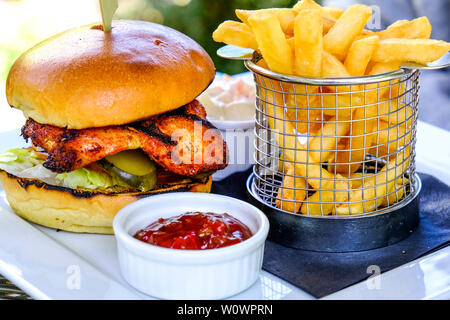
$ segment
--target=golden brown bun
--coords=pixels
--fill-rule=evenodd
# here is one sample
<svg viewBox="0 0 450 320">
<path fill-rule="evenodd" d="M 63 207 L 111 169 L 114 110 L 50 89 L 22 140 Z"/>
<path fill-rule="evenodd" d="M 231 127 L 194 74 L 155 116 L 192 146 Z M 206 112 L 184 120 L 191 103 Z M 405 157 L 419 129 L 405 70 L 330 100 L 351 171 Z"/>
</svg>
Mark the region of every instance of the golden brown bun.
<svg viewBox="0 0 450 320">
<path fill-rule="evenodd" d="M 91 194 L 87 192 L 75 193 L 73 189 L 51 186 L 38 180 L 18 178 L 0 169 L 0 182 L 5 192 L 11 208 L 20 216 L 30 221 L 44 226 L 67 231 L 83 233 L 92 233 L 113 234 L 112 222 L 117 212 L 126 205 L 143 197 L 161 193 L 181 191 L 200 192 L 210 192 L 212 181 L 211 176 L 206 177 L 200 181 L 178 185 L 162 189 L 158 189 L 143 193 Z"/>
<path fill-rule="evenodd" d="M 188 103 L 204 91 L 214 78 L 215 70 L 212 60 L 202 47 L 184 34 L 162 25 L 141 21 L 118 20 L 113 22 L 112 32 L 106 33 L 97 25 L 90 25 L 72 29 L 54 36 L 38 44 L 21 55 L 12 66 L 7 79 L 6 88 L 7 99 L 10 105 L 23 111 L 26 118 L 30 117 L 40 123 L 76 129 L 125 124 L 172 110 Z"/>
</svg>

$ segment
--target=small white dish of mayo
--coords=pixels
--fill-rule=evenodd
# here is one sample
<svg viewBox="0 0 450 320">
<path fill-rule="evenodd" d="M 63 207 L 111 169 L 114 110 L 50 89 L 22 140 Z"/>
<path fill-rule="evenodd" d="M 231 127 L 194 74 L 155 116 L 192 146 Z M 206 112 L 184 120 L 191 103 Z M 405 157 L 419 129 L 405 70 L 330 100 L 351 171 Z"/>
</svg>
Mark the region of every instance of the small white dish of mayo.
<svg viewBox="0 0 450 320">
<path fill-rule="evenodd" d="M 198 98 L 198 99 L 206 109 L 209 120 L 228 121 L 246 121 L 254 119 L 255 109 L 255 87 L 252 76 L 251 74 L 244 74 L 237 76 L 231 76 L 224 74 L 218 74 L 213 82 Z"/>
</svg>

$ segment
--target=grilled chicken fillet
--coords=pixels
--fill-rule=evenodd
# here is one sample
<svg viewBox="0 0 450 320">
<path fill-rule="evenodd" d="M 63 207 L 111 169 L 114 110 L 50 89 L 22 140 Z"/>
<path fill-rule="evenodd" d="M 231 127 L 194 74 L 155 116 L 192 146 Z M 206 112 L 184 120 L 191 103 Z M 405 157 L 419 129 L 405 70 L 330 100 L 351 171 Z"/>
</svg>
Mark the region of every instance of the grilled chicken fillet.
<svg viewBox="0 0 450 320">
<path fill-rule="evenodd" d="M 135 149 L 142 149 L 151 159 L 164 168 L 174 173 L 185 176 L 192 176 L 221 169 L 226 167 L 226 146 L 220 133 L 215 127 L 206 120 L 206 111 L 198 101 L 194 101 L 176 110 L 141 121 L 121 126 L 112 126 L 75 130 L 39 123 L 29 118 L 22 129 L 22 135 L 26 140 L 30 139 L 34 145 L 43 149 L 48 153 L 44 166 L 52 171 L 61 172 L 68 172 L 85 166 L 102 159 L 107 156 L 126 150 Z"/>
</svg>

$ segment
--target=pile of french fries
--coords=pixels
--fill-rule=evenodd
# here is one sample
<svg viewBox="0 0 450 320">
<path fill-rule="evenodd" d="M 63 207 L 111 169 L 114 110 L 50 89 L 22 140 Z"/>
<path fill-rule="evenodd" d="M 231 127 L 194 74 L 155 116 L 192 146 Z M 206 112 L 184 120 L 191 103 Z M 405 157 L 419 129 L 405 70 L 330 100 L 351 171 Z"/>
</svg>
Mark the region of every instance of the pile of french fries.
<svg viewBox="0 0 450 320">
<path fill-rule="evenodd" d="M 283 173 L 284 179 L 278 191 L 275 204 L 284 211 L 309 215 L 343 215 L 367 213 L 396 203 L 404 196 L 408 179 L 405 173 L 410 166 L 412 134 L 416 115 L 415 106 L 411 101 L 411 81 L 402 79 L 390 80 L 358 85 L 323 86 L 279 81 L 263 77 L 257 77 L 257 83 L 261 89 L 259 98 L 273 135 L 282 152 L 278 168 Z M 411 21 L 401 20 L 394 23 L 385 30 L 375 32 L 365 29 L 373 10 L 367 6 L 356 4 L 345 10 L 333 7 L 322 7 L 312 0 L 301 0 L 292 8 L 274 8 L 258 10 L 236 10 L 236 15 L 242 21 L 224 21 L 212 35 L 215 41 L 255 50 L 262 55 L 257 65 L 277 73 L 311 78 L 354 77 L 379 74 L 398 70 L 403 62 L 427 63 L 437 60 L 450 50 L 450 43 L 430 39 L 431 26 L 426 16 Z M 384 163 L 370 174 L 367 169 L 369 154 Z M 300 137 L 306 137 L 306 142 L 302 143 Z"/>
</svg>

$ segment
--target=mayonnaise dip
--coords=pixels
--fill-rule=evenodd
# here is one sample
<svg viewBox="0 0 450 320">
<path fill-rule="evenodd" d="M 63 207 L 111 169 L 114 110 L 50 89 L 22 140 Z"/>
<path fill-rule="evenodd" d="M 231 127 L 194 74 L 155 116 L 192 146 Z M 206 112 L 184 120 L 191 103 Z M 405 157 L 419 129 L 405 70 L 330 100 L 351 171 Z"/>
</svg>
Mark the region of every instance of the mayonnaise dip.
<svg viewBox="0 0 450 320">
<path fill-rule="evenodd" d="M 198 98 L 205 108 L 207 112 L 208 119 L 224 121 L 237 121 L 250 120 L 254 119 L 255 109 L 255 86 L 251 74 L 234 77 L 228 75 L 218 76 L 216 78 L 207 90 L 204 91 Z"/>
</svg>

